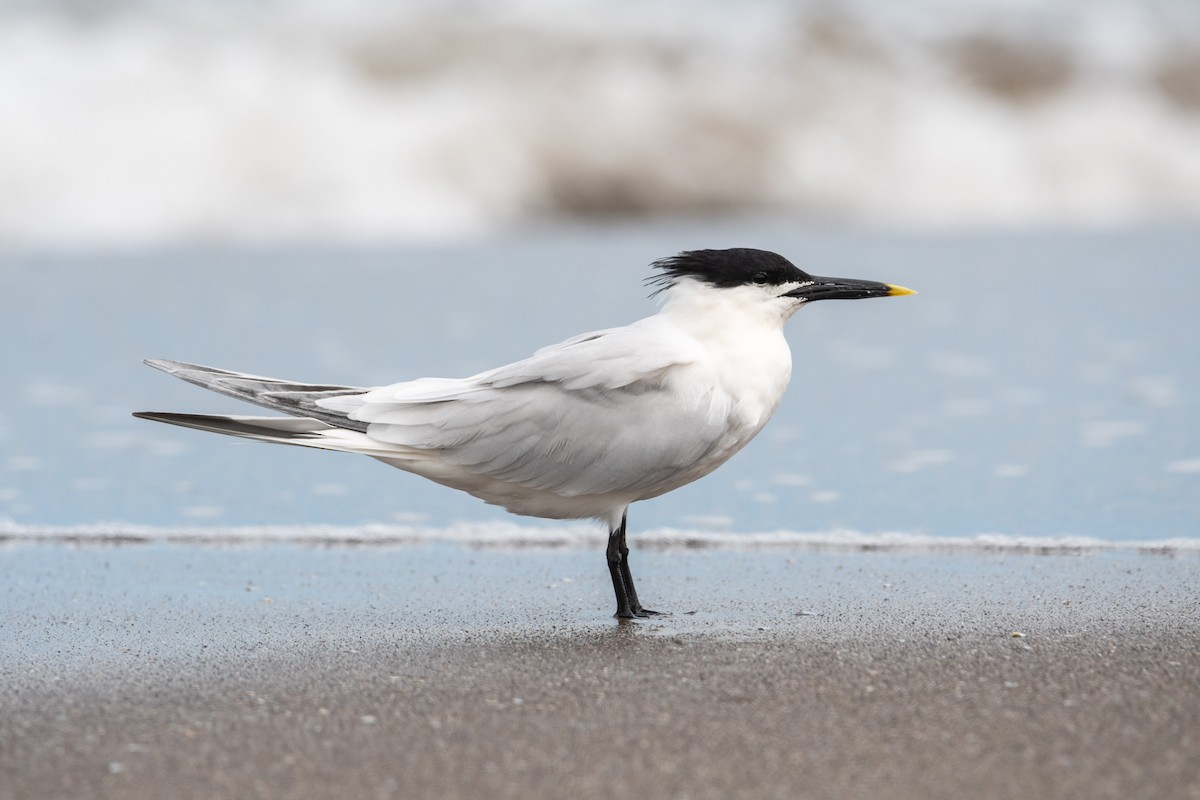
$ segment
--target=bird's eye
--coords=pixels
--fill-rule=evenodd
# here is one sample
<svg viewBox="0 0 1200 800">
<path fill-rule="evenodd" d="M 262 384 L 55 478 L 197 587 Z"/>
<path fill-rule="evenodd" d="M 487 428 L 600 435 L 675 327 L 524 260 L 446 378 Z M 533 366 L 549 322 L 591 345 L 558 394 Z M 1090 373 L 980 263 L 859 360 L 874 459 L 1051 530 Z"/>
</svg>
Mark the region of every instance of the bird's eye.
<svg viewBox="0 0 1200 800">
<path fill-rule="evenodd" d="M 757 285 L 765 285 L 768 281 L 768 275 L 764 272 L 756 272 L 752 278 L 753 283 Z"/>
</svg>

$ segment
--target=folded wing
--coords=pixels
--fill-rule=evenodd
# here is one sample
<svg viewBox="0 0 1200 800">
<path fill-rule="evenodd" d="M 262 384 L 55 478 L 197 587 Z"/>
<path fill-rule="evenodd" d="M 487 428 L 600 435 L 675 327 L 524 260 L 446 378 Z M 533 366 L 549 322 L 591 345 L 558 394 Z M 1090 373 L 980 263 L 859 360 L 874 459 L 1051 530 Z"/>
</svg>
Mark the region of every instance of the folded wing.
<svg viewBox="0 0 1200 800">
<path fill-rule="evenodd" d="M 260 440 L 363 453 L 482 496 L 502 485 L 566 497 L 615 493 L 648 497 L 685 483 L 719 464 L 736 448 L 738 439 L 728 424 L 733 402 L 713 382 L 679 377 L 702 367 L 703 356 L 689 340 L 668 330 L 642 331 L 640 327 L 658 324 L 654 317 L 628 327 L 587 334 L 541 350 L 527 359 L 465 379 L 426 378 L 373 389 L 300 383 L 171 361 L 151 360 L 146 363 L 200 386 L 302 419 L 298 420 L 165 414 L 140 415 L 160 421 Z"/>
<path fill-rule="evenodd" d="M 366 424 L 367 435 L 417 459 L 432 458 L 470 474 L 564 496 L 651 491 L 728 446 L 726 424 L 730 401 L 716 389 L 686 396 L 677 391 L 676 373 L 695 368 L 691 347 L 666 336 L 637 335 L 636 326 L 588 334 L 542 350 L 525 360 L 463 380 L 428 379 L 383 387 L 362 395 L 321 399 L 318 404 Z"/>
</svg>

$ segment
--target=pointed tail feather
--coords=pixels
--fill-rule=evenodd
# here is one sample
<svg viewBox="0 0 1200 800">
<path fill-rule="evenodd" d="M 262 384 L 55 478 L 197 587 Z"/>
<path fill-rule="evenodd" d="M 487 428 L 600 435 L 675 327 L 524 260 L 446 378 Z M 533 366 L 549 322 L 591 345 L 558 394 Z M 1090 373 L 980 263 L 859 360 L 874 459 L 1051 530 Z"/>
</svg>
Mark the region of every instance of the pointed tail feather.
<svg viewBox="0 0 1200 800">
<path fill-rule="evenodd" d="M 401 448 L 394 448 L 371 439 L 364 434 L 330 425 L 315 419 L 287 417 L 262 417 L 210 415 L 163 412 L 133 412 L 134 417 L 195 429 L 259 441 L 362 454 L 378 458 L 400 458 L 405 454 Z"/>
<path fill-rule="evenodd" d="M 332 426 L 362 432 L 366 432 L 366 423 L 349 419 L 347 411 L 329 409 L 318 405 L 317 400 L 362 394 L 370 390 L 364 388 L 333 385 L 309 384 L 266 377 L 164 359 L 144 359 L 147 365 L 204 388 L 267 408 L 296 416 L 310 417 Z M 177 415 L 185 417 L 198 415 Z"/>
<path fill-rule="evenodd" d="M 160 412 L 133 412 L 134 417 L 200 430 L 279 443 L 300 443 L 304 440 L 313 440 L 320 432 L 329 430 L 331 426 L 314 419 L 283 417 L 249 417 Z"/>
</svg>

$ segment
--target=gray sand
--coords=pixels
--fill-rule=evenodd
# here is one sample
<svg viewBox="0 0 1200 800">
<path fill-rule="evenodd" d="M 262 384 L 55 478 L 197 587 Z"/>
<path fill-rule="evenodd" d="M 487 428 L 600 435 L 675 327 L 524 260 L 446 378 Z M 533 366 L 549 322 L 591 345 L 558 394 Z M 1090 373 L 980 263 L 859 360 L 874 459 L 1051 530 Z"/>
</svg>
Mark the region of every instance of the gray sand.
<svg viewBox="0 0 1200 800">
<path fill-rule="evenodd" d="M 73 548 L 61 545 L 13 545 L 2 550 L 0 798 L 426 797 L 947 798 L 979 797 L 1200 798 L 1200 632 L 1196 557 L 1124 554 L 1065 556 L 749 551 L 637 552 L 646 597 L 677 612 L 662 623 L 619 624 L 609 618 L 600 556 L 587 550 L 480 550 L 457 546 L 366 548 L 135 546 Z"/>
</svg>

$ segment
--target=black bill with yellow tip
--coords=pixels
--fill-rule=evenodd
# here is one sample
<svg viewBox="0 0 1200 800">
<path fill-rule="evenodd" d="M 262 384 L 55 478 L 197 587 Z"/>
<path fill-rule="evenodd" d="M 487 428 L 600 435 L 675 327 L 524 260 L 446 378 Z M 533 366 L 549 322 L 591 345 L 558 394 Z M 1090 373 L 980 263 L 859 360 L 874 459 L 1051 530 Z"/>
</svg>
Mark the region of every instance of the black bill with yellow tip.
<svg viewBox="0 0 1200 800">
<path fill-rule="evenodd" d="M 810 301 L 836 299 L 862 299 L 876 297 L 908 295 L 917 293 L 912 290 L 901 286 L 866 280 L 834 278 L 812 276 L 812 281 L 787 292 L 784 296 Z"/>
</svg>

